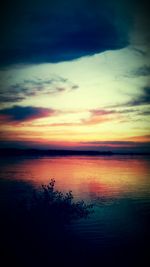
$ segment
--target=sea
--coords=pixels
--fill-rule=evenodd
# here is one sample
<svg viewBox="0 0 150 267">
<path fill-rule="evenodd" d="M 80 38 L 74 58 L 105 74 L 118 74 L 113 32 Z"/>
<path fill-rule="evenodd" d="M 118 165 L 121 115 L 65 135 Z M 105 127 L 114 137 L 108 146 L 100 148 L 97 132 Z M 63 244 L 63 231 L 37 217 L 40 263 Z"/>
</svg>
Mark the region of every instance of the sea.
<svg viewBox="0 0 150 267">
<path fill-rule="evenodd" d="M 46 185 L 53 179 L 55 179 L 55 188 L 61 192 L 65 193 L 71 190 L 74 197 L 74 201 L 84 200 L 86 204 L 93 204 L 93 211 L 88 218 L 75 221 L 68 227 L 68 231 L 74 232 L 75 236 L 86 242 L 93 249 L 102 251 L 113 250 L 118 250 L 122 246 L 125 252 L 124 256 L 126 259 L 126 247 L 131 252 L 138 255 L 142 248 L 144 252 L 149 249 L 150 225 L 150 157 L 137 155 L 119 155 L 105 156 L 102 155 L 98 156 L 41 156 L 43 157 L 35 156 L 5 157 L 0 159 L 1 179 L 0 185 L 1 199 L 9 197 L 13 195 L 16 196 L 23 194 L 26 189 L 25 185 L 30 185 L 36 188 L 41 188 L 42 185 Z"/>
</svg>

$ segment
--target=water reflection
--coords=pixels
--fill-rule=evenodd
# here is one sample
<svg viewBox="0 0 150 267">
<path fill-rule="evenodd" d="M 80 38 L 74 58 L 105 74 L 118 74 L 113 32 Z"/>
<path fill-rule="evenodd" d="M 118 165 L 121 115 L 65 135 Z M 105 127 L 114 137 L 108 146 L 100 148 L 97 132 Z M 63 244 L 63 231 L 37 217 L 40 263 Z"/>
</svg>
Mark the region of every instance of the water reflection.
<svg viewBox="0 0 150 267">
<path fill-rule="evenodd" d="M 30 181 L 36 185 L 47 184 L 51 178 L 55 178 L 57 181 L 56 187 L 60 190 L 67 191 L 71 189 L 77 198 L 92 198 L 98 196 L 109 198 L 112 197 L 133 196 L 137 195 L 139 197 L 144 194 L 148 195 L 150 191 L 149 170 L 149 160 L 139 157 L 135 158 L 123 157 L 57 157 L 53 158 L 27 158 L 3 160 L 1 163 L 1 177 L 9 179 Z"/>
<path fill-rule="evenodd" d="M 144 266 L 143 261 L 145 258 L 145 251 L 148 251 L 148 245 L 150 214 L 150 193 L 149 167 L 150 159 L 141 157 L 111 157 L 70 157 L 40 158 L 17 158 L 1 159 L 1 181 L 7 180 L 7 190 L 1 185 L 4 197 L 7 193 L 9 198 L 13 194 L 17 194 L 26 190 L 25 183 L 38 187 L 49 182 L 51 178 L 56 178 L 56 189 L 63 191 L 73 190 L 74 197 L 95 203 L 95 211 L 89 219 L 85 220 L 81 220 L 71 225 L 67 232 L 73 234 L 73 240 L 71 237 L 71 242 L 73 245 L 72 250 L 73 256 L 77 248 L 80 255 L 84 250 L 85 256 L 82 266 L 84 266 L 87 255 L 91 256 L 92 264 L 89 266 L 97 266 L 92 262 L 95 258 L 95 264 L 100 257 L 103 264 L 108 260 L 110 264 L 106 265 L 102 264 L 102 266 L 133 266 L 130 260 L 139 262 L 139 257 L 141 257 L 141 266 Z M 13 188 L 11 181 L 23 181 L 17 185 Z M 81 255 L 77 258 L 75 254 L 75 259 L 82 258 Z M 116 264 L 116 259 L 122 262 Z M 70 249 L 70 242 L 66 250 Z M 124 260 L 124 254 L 126 257 L 126 263 Z M 45 254 L 45 250 L 42 252 Z"/>
</svg>

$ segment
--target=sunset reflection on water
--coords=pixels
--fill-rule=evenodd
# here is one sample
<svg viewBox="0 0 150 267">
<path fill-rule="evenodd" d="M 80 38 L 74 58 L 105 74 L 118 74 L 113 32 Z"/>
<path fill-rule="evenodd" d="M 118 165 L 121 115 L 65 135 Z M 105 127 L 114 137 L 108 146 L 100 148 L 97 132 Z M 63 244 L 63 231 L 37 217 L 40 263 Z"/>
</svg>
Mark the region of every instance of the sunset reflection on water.
<svg viewBox="0 0 150 267">
<path fill-rule="evenodd" d="M 56 181 L 56 188 L 63 191 L 73 190 L 75 197 L 89 199 L 100 196 L 109 198 L 113 197 L 130 196 L 138 194 L 138 196 L 150 193 L 150 182 L 148 178 L 149 174 L 149 160 L 139 157 L 90 157 L 84 156 L 80 157 L 77 157 L 72 157 L 26 158 L 3 160 L 1 164 L 1 177 L 11 179 L 29 181 L 38 186 L 42 184 L 47 184 L 53 177 Z"/>
</svg>

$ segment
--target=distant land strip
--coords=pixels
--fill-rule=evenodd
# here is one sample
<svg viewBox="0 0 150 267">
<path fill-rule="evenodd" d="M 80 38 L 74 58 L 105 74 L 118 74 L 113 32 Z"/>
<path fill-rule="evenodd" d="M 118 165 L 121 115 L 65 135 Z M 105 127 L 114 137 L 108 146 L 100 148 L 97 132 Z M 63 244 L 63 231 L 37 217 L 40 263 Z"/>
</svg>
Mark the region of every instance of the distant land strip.
<svg viewBox="0 0 150 267">
<path fill-rule="evenodd" d="M 52 150 L 34 149 L 27 149 L 9 148 L 4 148 L 0 149 L 0 157 L 11 156 L 104 156 L 123 155 L 141 155 L 150 156 L 150 152 L 121 152 L 103 151 L 93 151 L 87 150 L 89 151 L 83 150 L 59 150 L 61 149 L 56 150 Z"/>
</svg>

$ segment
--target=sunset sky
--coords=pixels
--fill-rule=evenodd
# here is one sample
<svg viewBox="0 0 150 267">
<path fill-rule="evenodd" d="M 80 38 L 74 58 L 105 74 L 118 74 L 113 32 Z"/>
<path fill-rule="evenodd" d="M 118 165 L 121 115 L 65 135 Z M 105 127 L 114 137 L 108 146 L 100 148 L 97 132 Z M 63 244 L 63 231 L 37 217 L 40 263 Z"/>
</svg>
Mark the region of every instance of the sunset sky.
<svg viewBox="0 0 150 267">
<path fill-rule="evenodd" d="M 106 1 L 75 0 L 69 1 L 56 0 L 52 1 L 41 0 L 31 1 L 20 1 L 14 0 L 11 7 L 5 0 L 5 5 L 1 11 L 1 33 L 2 41 L 0 47 L 0 147 L 23 147 L 67 149 L 127 151 L 148 151 L 150 147 L 150 47 L 149 17 L 148 6 L 143 2 L 123 0 L 117 1 L 110 0 Z"/>
</svg>

